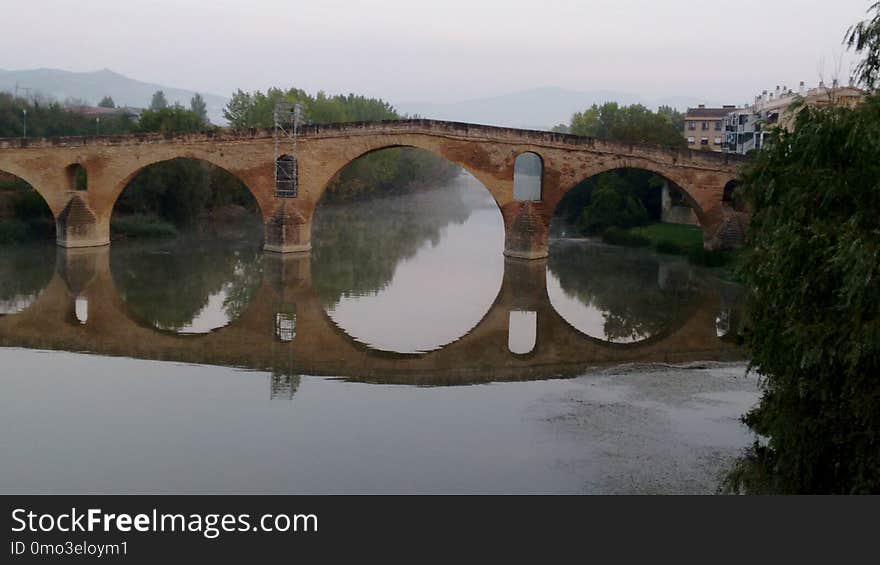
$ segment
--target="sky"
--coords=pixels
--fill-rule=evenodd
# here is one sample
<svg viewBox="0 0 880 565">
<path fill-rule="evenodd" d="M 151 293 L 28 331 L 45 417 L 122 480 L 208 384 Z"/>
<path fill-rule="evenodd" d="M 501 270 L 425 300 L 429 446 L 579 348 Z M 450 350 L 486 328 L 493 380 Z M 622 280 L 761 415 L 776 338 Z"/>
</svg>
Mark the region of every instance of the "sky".
<svg viewBox="0 0 880 565">
<path fill-rule="evenodd" d="M 82 72 L 108 68 L 139 80 L 227 96 L 236 89 L 253 90 L 296 85 L 309 91 L 356 92 L 389 100 L 446 102 L 499 95 L 539 87 L 557 87 L 573 90 L 615 90 L 648 97 L 691 96 L 739 104 L 750 102 L 759 91 L 783 84 L 795 89 L 800 80 L 814 86 L 821 77 L 847 79 L 855 57 L 841 43 L 848 26 L 863 18 L 872 0 L 740 0 L 732 3 L 715 0 L 313 0 L 306 2 L 295 0 L 33 0 L 6 7 L 0 43 L 0 69 L 13 70 L 45 67 Z"/>
</svg>

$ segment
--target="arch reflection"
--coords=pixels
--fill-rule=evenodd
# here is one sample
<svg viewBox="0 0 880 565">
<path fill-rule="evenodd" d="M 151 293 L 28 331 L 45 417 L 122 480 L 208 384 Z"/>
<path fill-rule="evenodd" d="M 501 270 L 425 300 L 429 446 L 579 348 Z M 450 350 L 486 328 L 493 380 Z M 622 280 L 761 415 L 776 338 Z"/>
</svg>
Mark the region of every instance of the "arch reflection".
<svg viewBox="0 0 880 565">
<path fill-rule="evenodd" d="M 700 299 L 696 282 L 691 268 L 684 262 L 671 262 L 641 250 L 616 248 L 590 242 L 557 241 L 553 244 L 548 262 L 547 289 L 551 304 L 558 314 L 580 332 L 603 341 L 622 344 L 641 342 L 671 331 L 684 322 L 694 306 Z"/>
<path fill-rule="evenodd" d="M 46 244 L 35 244 L 24 246 L 3 246 L 0 250 L 0 316 L 16 314 L 24 311 L 33 304 L 48 285 L 52 278 L 55 267 L 56 250 L 54 245 Z"/>
<path fill-rule="evenodd" d="M 364 201 L 334 202 L 332 195 L 321 202 L 313 220 L 312 267 L 314 289 L 333 323 L 355 341 L 377 350 L 399 353 L 422 353 L 439 349 L 460 338 L 477 325 L 495 300 L 502 282 L 504 260 L 498 249 L 503 245 L 504 231 L 501 214 L 488 191 L 471 175 L 461 171 L 455 176 L 413 194 Z"/>
<path fill-rule="evenodd" d="M 156 242 L 118 242 L 111 249 L 111 270 L 114 282 L 123 301 L 135 317 L 161 330 L 184 334 L 204 334 L 228 325 L 245 312 L 261 281 L 262 256 L 259 239 L 229 241 L 204 239 L 193 237 L 183 241 L 179 239 Z"/>
</svg>

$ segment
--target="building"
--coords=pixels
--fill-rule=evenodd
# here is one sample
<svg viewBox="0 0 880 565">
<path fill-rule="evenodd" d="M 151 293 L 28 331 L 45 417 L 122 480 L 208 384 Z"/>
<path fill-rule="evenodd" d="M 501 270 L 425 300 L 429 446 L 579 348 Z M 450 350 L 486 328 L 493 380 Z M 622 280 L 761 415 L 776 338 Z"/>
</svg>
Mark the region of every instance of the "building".
<svg viewBox="0 0 880 565">
<path fill-rule="evenodd" d="M 726 138 L 724 130 L 724 121 L 727 116 L 736 106 L 726 105 L 720 108 L 708 108 L 704 105 L 700 105 L 696 108 L 689 108 L 684 117 L 684 126 L 683 135 L 687 141 L 689 148 L 693 149 L 714 151 L 719 152 L 723 151 Z"/>
<path fill-rule="evenodd" d="M 818 107 L 832 105 L 856 106 L 865 96 L 866 92 L 852 85 L 846 86 L 839 86 L 836 79 L 829 88 L 822 81 L 816 88 L 806 89 L 804 82 L 800 83 L 798 91 L 794 91 L 785 86 L 777 86 L 773 92 L 766 91 L 756 97 L 752 106 L 731 110 L 724 119 L 725 144 L 724 148 L 725 152 L 743 154 L 759 149 L 765 144 L 766 138 L 774 128 L 782 128 L 790 131 L 794 126 L 795 113 L 788 110 L 796 100 L 803 100 L 806 105 Z"/>
</svg>

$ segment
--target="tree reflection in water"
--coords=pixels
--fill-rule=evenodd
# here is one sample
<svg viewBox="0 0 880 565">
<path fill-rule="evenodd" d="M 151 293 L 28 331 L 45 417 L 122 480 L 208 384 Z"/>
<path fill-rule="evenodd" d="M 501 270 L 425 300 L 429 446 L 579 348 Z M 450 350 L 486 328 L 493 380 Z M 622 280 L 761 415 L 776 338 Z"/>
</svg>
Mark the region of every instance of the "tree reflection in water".
<svg viewBox="0 0 880 565">
<path fill-rule="evenodd" d="M 559 314 L 580 331 L 604 341 L 627 343 L 644 340 L 670 330 L 685 320 L 695 301 L 700 300 L 700 277 L 688 264 L 678 260 L 656 256 L 648 252 L 617 247 L 610 247 L 589 242 L 559 242 L 552 243 L 548 266 L 548 290 L 551 302 Z"/>
<path fill-rule="evenodd" d="M 132 313 L 160 329 L 188 333 L 202 333 L 228 324 L 244 312 L 261 282 L 262 255 L 260 238 L 256 234 L 247 238 L 228 241 L 190 236 L 154 242 L 115 242 L 111 248 L 111 269 L 116 287 Z"/>
<path fill-rule="evenodd" d="M 398 264 L 415 256 L 416 252 L 429 241 L 435 247 L 441 241 L 443 229 L 450 224 L 462 225 L 472 212 L 458 185 L 452 184 L 439 190 L 433 190 L 408 195 L 354 202 L 328 204 L 322 201 L 313 219 L 313 232 L 312 269 L 314 289 L 326 308 L 331 309 L 336 306 L 341 298 L 372 295 L 386 288 L 393 277 Z"/>
<path fill-rule="evenodd" d="M 32 304 L 51 280 L 55 267 L 56 250 L 55 244 L 42 243 L 27 245 L 20 244 L 0 246 L 0 315 L 17 313 L 22 311 Z"/>
</svg>

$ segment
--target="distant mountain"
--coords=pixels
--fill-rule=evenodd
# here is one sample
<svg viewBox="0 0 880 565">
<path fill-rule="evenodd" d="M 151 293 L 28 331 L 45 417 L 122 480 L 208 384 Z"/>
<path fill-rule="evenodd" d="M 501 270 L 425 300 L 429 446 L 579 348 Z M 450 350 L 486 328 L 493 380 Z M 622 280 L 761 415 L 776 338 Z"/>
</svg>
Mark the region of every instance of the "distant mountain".
<svg viewBox="0 0 880 565">
<path fill-rule="evenodd" d="M 659 99 L 652 99 L 628 93 L 608 90 L 574 91 L 548 86 L 499 96 L 473 99 L 451 103 L 405 102 L 395 105 L 398 111 L 428 118 L 511 127 L 537 129 L 547 129 L 559 123 L 568 123 L 573 113 L 593 105 L 611 101 L 626 105 L 640 103 L 654 110 L 663 103 L 683 110 L 689 106 L 695 106 L 706 101 L 689 97 L 670 97 Z"/>
<path fill-rule="evenodd" d="M 41 69 L 8 71 L 0 69 L 0 91 L 13 92 L 18 83 L 20 95 L 23 87 L 30 88 L 31 94 L 39 93 L 63 101 L 68 98 L 84 99 L 89 105 L 95 105 L 105 96 L 110 95 L 118 106 L 148 107 L 155 90 L 162 90 L 170 103 L 179 102 L 187 107 L 195 91 L 193 91 L 138 81 L 106 69 L 92 72 L 75 72 L 53 69 Z M 222 110 L 228 100 L 224 97 L 207 93 L 201 93 L 206 102 L 209 117 L 213 123 L 226 123 L 222 116 Z"/>
</svg>

